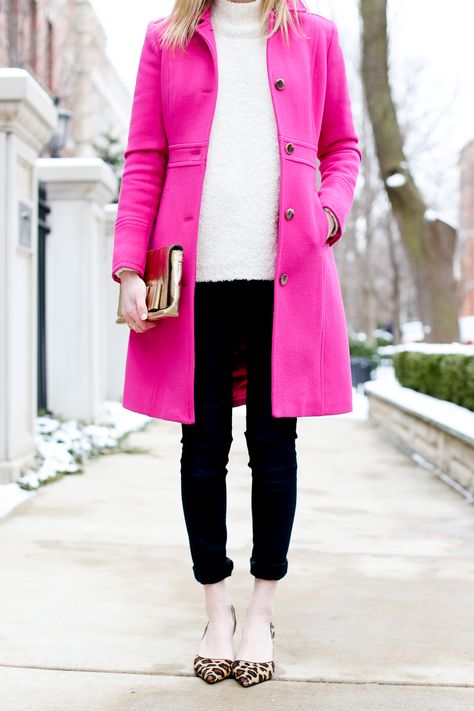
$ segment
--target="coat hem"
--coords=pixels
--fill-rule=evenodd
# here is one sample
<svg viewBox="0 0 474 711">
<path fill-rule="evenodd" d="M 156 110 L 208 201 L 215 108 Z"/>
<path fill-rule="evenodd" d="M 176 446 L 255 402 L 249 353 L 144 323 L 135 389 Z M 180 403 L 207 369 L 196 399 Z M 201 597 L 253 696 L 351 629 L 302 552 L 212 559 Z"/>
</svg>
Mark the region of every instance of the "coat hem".
<svg viewBox="0 0 474 711">
<path fill-rule="evenodd" d="M 166 415 L 157 411 L 150 407 L 143 407 L 139 405 L 127 404 L 126 405 L 123 401 L 121 406 L 125 409 L 157 419 L 185 424 L 192 424 L 195 422 L 190 418 L 183 418 L 178 415 Z"/>
<path fill-rule="evenodd" d="M 318 417 L 345 414 L 355 411 L 352 403 L 351 405 L 336 407 L 329 409 L 321 409 L 316 412 L 313 410 L 308 410 L 302 411 L 298 410 L 298 415 L 293 411 L 284 411 L 276 410 L 271 413 L 275 417 Z"/>
<path fill-rule="evenodd" d="M 194 420 L 177 415 L 166 414 L 159 410 L 155 410 L 151 407 L 140 407 L 142 406 L 122 402 L 122 408 L 157 419 L 185 424 L 193 424 Z M 354 409 L 353 406 L 343 406 L 327 411 L 321 410 L 318 412 L 308 411 L 297 414 L 291 411 L 287 412 L 272 412 L 273 416 L 281 418 L 286 417 L 317 417 L 351 413 Z M 233 402 L 233 407 L 240 406 L 245 404 L 245 400 L 241 398 Z"/>
</svg>

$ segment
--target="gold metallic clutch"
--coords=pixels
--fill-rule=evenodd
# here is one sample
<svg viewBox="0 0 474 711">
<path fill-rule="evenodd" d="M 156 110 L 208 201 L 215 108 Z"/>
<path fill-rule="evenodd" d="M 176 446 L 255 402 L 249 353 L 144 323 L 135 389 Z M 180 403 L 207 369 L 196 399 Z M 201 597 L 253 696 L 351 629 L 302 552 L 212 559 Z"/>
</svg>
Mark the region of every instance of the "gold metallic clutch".
<svg viewBox="0 0 474 711">
<path fill-rule="evenodd" d="M 175 317 L 179 315 L 179 304 L 181 285 L 183 257 L 183 247 L 177 243 L 147 250 L 144 278 L 146 286 L 146 304 L 148 312 L 148 320 L 155 320 L 166 316 Z M 120 285 L 116 324 L 127 323 L 121 314 L 122 308 L 122 285 Z"/>
</svg>

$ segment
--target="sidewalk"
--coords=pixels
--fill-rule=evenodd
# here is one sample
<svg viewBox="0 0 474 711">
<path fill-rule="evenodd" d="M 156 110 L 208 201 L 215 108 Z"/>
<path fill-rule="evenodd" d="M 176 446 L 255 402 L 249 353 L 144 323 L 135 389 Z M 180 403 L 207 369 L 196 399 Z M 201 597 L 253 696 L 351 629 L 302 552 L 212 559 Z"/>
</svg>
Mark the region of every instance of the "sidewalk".
<svg viewBox="0 0 474 711">
<path fill-rule="evenodd" d="M 367 422 L 343 417 L 298 419 L 299 494 L 287 576 L 280 583 L 275 602 L 275 679 L 246 690 L 230 679 L 211 687 L 193 675 L 192 660 L 205 624 L 202 591 L 193 578 L 179 491 L 180 424 L 153 419 L 146 432 L 130 434 L 129 445 L 146 447 L 145 454 L 103 456 L 92 462 L 84 476 L 70 476 L 42 489 L 0 522 L 1 615 L 0 630 L 0 711 L 235 711 L 354 711 L 442 711 L 474 709 L 474 508 L 435 475 L 413 463 Z M 238 615 L 236 647 L 240 636 L 239 621 L 254 580 L 248 574 L 251 543 L 250 474 L 244 436 L 244 407 L 234 410 L 234 434 L 228 476 L 228 553 L 236 565 L 228 582 Z"/>
</svg>

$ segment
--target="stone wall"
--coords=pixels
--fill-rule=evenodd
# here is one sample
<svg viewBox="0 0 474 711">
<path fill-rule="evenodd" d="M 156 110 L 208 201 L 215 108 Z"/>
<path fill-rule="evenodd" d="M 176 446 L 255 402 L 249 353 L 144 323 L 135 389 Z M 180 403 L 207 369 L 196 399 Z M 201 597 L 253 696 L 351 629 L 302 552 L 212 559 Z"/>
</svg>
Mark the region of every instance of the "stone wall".
<svg viewBox="0 0 474 711">
<path fill-rule="evenodd" d="M 384 396 L 380 393 L 370 392 L 370 386 L 365 391 L 369 401 L 369 419 L 381 426 L 384 430 L 410 451 L 416 453 L 446 474 L 474 496 L 474 430 L 472 438 L 455 430 L 410 410 L 391 400 L 389 396 Z"/>
</svg>

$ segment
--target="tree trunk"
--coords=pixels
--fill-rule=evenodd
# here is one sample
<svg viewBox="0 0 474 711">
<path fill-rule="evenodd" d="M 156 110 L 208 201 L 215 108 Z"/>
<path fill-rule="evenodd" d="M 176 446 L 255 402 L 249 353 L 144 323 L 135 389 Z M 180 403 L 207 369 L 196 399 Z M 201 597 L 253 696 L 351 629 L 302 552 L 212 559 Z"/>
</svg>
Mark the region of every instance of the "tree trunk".
<svg viewBox="0 0 474 711">
<path fill-rule="evenodd" d="M 363 22 L 362 39 L 362 73 L 367 104 L 372 126 L 381 177 L 406 249 L 417 293 L 419 315 L 424 324 L 430 329 L 426 336 L 429 341 L 448 342 L 459 339 L 458 320 L 458 291 L 453 274 L 453 261 L 457 237 L 456 231 L 443 221 L 426 219 L 426 206 L 410 171 L 404 152 L 403 141 L 390 89 L 388 71 L 388 45 L 386 15 L 387 0 L 360 0 L 360 10 Z"/>
<path fill-rule="evenodd" d="M 401 344 L 401 309 L 400 305 L 401 301 L 400 294 L 400 268 L 397 257 L 395 239 L 394 229 L 391 222 L 387 226 L 387 231 L 389 250 L 390 261 L 392 268 L 392 327 L 394 340 L 394 344 Z"/>
</svg>

